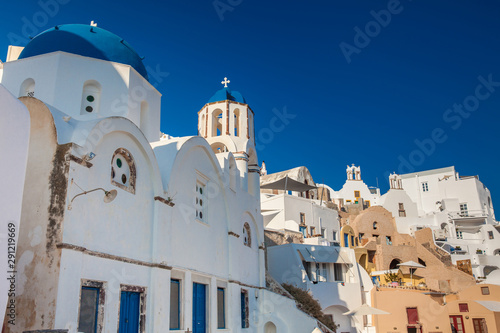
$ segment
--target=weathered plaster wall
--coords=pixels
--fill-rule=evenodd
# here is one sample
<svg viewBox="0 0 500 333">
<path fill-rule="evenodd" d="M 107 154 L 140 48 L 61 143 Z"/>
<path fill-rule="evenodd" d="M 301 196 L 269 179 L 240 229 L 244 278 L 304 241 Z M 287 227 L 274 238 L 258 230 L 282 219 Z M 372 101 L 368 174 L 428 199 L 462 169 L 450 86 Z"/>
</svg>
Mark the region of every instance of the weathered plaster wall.
<svg viewBox="0 0 500 333">
<path fill-rule="evenodd" d="M 69 149 L 69 145 L 58 146 L 56 142 L 56 133 L 52 116 L 47 107 L 39 100 L 29 97 L 23 97 L 19 99 L 24 103 L 30 112 L 31 122 L 29 153 L 21 219 L 22 229 L 19 235 L 18 251 L 16 256 L 17 266 L 17 284 L 16 305 L 19 310 L 15 326 L 7 325 L 7 332 L 22 332 L 27 329 L 54 329 L 55 311 L 61 250 L 55 247 L 62 237 L 62 224 L 66 194 L 68 167 L 66 156 Z"/>
</svg>

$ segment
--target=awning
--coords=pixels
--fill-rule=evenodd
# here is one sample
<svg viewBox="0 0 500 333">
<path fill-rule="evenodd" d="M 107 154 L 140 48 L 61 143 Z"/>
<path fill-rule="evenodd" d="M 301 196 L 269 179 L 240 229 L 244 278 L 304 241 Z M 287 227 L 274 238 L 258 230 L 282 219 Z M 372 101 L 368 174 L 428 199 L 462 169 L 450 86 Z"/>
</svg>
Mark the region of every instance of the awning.
<svg viewBox="0 0 500 333">
<path fill-rule="evenodd" d="M 397 274 L 399 271 L 399 269 L 388 269 L 390 270 L 374 271 L 370 273 L 371 276 L 375 276 L 384 275 L 389 273 L 393 274 Z"/>
<path fill-rule="evenodd" d="M 280 179 L 263 184 L 260 185 L 261 189 L 272 189 L 290 191 L 301 192 L 316 189 L 317 187 L 302 183 L 290 178 L 286 176 Z"/>
<path fill-rule="evenodd" d="M 346 256 L 342 256 L 338 250 L 334 247 L 324 246 L 313 246 L 307 247 L 298 249 L 298 250 L 306 262 L 325 263 L 336 263 L 351 264 L 351 261 Z"/>
<path fill-rule="evenodd" d="M 404 266 L 412 268 L 426 268 L 425 266 L 420 264 L 413 261 L 410 261 L 406 262 L 398 264 L 399 267 Z"/>
<path fill-rule="evenodd" d="M 483 306 L 489 310 L 493 312 L 500 312 L 500 302 L 494 301 L 475 301 L 478 303 Z"/>
<path fill-rule="evenodd" d="M 364 304 L 359 307 L 355 309 L 345 313 L 342 314 L 344 315 L 386 315 L 391 313 L 372 307 L 367 304 Z"/>
</svg>

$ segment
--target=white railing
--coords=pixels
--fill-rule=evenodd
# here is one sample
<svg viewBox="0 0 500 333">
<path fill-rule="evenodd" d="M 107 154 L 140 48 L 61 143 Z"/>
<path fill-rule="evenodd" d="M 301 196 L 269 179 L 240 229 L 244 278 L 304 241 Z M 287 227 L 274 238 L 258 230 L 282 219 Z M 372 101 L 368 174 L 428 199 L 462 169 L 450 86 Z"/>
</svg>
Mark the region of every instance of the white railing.
<svg viewBox="0 0 500 333">
<path fill-rule="evenodd" d="M 457 218 L 465 218 L 482 217 L 487 218 L 488 214 L 487 210 L 483 209 L 481 210 L 472 210 L 456 211 L 452 211 L 448 212 L 449 216 L 454 219 Z"/>
</svg>

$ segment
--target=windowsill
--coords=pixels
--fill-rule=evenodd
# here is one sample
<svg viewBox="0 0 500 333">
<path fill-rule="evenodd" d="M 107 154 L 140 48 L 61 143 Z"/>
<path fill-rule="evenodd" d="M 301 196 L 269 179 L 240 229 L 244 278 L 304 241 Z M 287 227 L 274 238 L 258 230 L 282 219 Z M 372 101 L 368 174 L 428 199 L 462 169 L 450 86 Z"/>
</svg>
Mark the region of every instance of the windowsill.
<svg viewBox="0 0 500 333">
<path fill-rule="evenodd" d="M 198 219 L 199 218 L 195 218 L 195 221 L 199 223 L 208 227 L 209 227 L 211 226 L 207 223 Z"/>
</svg>

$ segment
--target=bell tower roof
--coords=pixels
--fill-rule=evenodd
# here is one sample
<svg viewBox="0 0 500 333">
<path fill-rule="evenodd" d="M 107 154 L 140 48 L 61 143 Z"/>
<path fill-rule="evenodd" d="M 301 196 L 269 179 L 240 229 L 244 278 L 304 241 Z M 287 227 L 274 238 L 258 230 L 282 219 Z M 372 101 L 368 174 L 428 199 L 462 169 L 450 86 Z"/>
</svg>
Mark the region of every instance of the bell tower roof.
<svg viewBox="0 0 500 333">
<path fill-rule="evenodd" d="M 229 82 L 231 81 L 226 78 L 228 77 L 224 77 L 224 80 L 220 83 L 224 85 L 224 88 L 218 91 L 212 96 L 208 102 L 209 103 L 224 101 L 228 100 L 237 102 L 245 104 L 247 104 L 245 99 L 240 93 L 236 91 L 232 91 L 228 86 Z"/>
<path fill-rule="evenodd" d="M 246 100 L 245 99 L 242 95 L 242 94 L 236 91 L 232 91 L 231 89 L 226 87 L 218 91 L 212 96 L 208 102 L 209 103 L 217 102 L 222 101 L 228 100 L 237 102 L 247 104 Z"/>
</svg>

